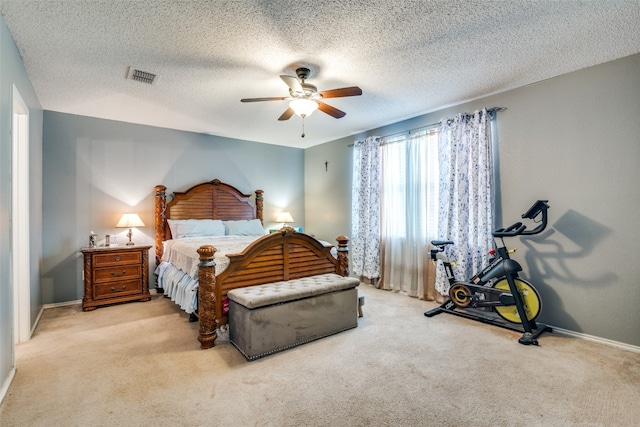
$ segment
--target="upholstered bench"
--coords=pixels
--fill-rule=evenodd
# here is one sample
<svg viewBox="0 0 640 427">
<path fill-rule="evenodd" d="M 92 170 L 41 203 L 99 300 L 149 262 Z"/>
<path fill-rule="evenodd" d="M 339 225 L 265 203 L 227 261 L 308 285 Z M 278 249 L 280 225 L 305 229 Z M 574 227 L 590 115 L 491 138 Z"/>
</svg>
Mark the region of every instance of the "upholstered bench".
<svg viewBox="0 0 640 427">
<path fill-rule="evenodd" d="M 229 327 L 230 341 L 250 360 L 328 336 L 357 326 L 357 322 L 359 303 L 357 291 L 359 280 L 334 274 L 324 274 L 303 278 L 235 289 L 228 292 L 229 304 Z"/>
</svg>

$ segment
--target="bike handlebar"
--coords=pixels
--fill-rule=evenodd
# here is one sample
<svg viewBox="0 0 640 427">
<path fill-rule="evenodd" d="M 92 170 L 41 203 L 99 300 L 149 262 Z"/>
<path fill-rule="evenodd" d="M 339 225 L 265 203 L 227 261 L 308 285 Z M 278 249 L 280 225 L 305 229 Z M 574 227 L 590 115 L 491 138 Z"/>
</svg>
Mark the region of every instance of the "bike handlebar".
<svg viewBox="0 0 640 427">
<path fill-rule="evenodd" d="M 542 214 L 542 218 L 540 224 L 534 229 L 530 230 L 526 230 L 526 225 L 521 222 L 517 222 L 506 228 L 501 228 L 495 231 L 491 234 L 495 237 L 509 237 L 521 235 L 531 235 L 540 233 L 546 228 L 547 222 L 547 212 L 549 205 L 547 204 L 548 200 L 537 200 L 522 216 L 522 218 L 534 219 L 540 214 Z"/>
</svg>

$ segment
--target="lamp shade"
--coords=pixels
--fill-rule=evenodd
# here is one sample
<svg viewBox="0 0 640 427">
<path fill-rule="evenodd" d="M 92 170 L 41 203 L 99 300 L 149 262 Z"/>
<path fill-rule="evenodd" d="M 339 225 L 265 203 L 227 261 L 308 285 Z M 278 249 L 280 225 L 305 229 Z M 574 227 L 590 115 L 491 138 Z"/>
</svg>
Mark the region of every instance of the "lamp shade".
<svg viewBox="0 0 640 427">
<path fill-rule="evenodd" d="M 281 212 L 278 216 L 276 220 L 276 222 L 283 223 L 292 223 L 295 221 L 294 220 L 289 212 Z"/>
<path fill-rule="evenodd" d="M 299 116 L 304 118 L 304 117 L 308 116 L 314 112 L 318 107 L 318 103 L 308 99 L 296 99 L 290 102 L 289 107 Z"/>
<path fill-rule="evenodd" d="M 116 225 L 117 228 L 126 228 L 141 227 L 145 226 L 138 214 L 134 213 L 125 213 Z"/>
</svg>

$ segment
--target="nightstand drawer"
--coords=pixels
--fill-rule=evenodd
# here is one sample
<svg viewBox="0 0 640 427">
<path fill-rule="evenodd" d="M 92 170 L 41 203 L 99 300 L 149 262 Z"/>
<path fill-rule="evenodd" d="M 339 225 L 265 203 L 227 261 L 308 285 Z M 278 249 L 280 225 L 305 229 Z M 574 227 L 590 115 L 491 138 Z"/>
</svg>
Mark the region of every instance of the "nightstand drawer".
<svg viewBox="0 0 640 427">
<path fill-rule="evenodd" d="M 94 288 L 94 299 L 111 298 L 115 296 L 121 296 L 133 294 L 139 294 L 142 290 L 142 283 L 140 279 L 136 279 L 132 280 L 126 280 L 110 283 L 96 284 Z"/>
<path fill-rule="evenodd" d="M 118 252 L 98 254 L 94 255 L 94 267 L 98 267 L 114 265 L 125 264 L 140 264 L 142 260 L 142 254 L 139 250 L 135 252 Z"/>
<path fill-rule="evenodd" d="M 98 268 L 94 269 L 94 276 L 93 278 L 94 282 L 117 281 L 131 279 L 140 278 L 142 273 L 141 265 L 123 265 L 121 266 L 117 266 L 102 268 Z"/>
</svg>

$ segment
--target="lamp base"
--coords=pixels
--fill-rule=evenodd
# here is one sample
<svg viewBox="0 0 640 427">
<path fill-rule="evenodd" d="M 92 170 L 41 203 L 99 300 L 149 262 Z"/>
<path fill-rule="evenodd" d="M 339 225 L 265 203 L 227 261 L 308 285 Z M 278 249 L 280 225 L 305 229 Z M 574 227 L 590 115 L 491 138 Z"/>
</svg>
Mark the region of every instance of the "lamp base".
<svg viewBox="0 0 640 427">
<path fill-rule="evenodd" d="M 129 240 L 126 244 L 126 246 L 131 246 L 135 245 L 132 241 L 132 229 L 129 229 L 127 235 L 129 239 Z"/>
</svg>

